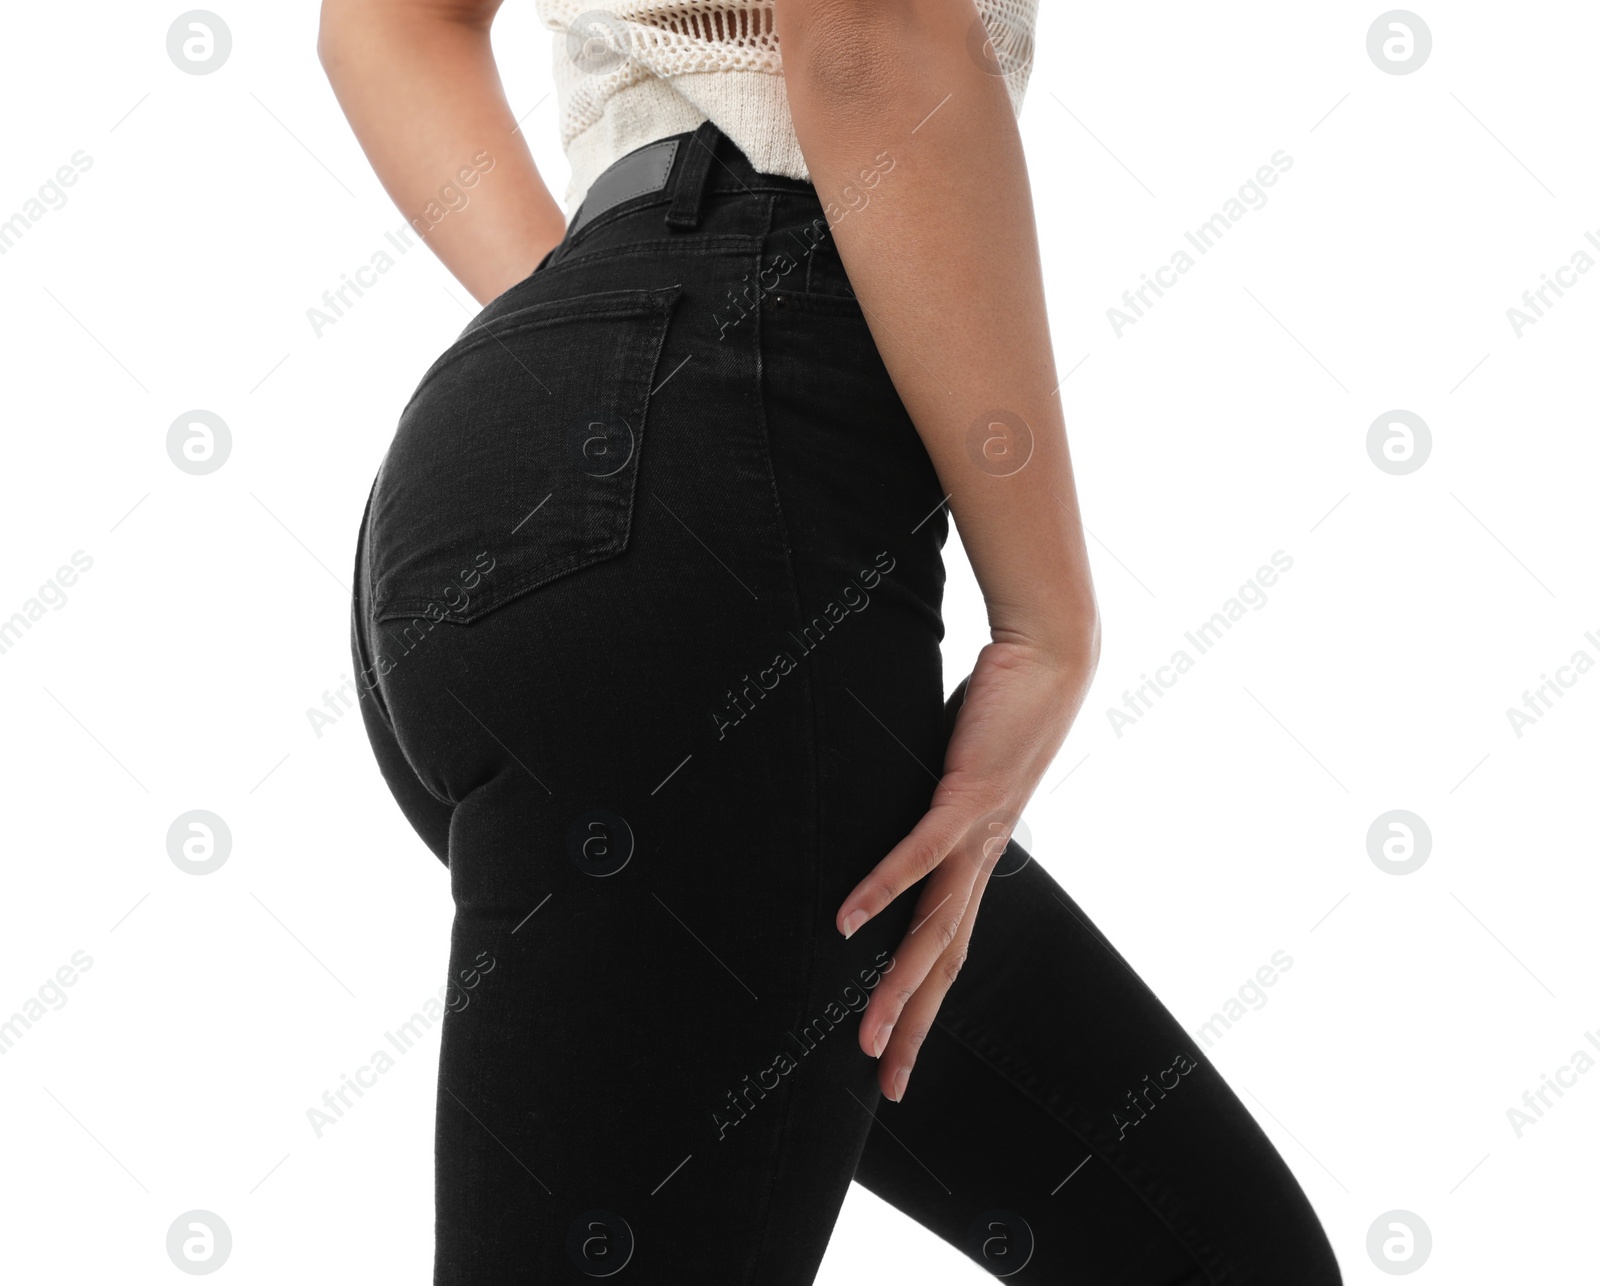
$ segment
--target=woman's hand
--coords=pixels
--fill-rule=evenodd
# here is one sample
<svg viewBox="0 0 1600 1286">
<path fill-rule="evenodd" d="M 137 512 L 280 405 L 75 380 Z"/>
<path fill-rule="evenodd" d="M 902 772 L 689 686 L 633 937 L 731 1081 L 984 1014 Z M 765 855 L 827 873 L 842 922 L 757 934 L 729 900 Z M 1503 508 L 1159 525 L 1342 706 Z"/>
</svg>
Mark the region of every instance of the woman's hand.
<svg viewBox="0 0 1600 1286">
<path fill-rule="evenodd" d="M 838 911 L 837 926 L 848 937 L 926 875 L 911 929 L 894 956 L 894 986 L 877 988 L 863 1015 L 858 1038 L 864 1051 L 880 1059 L 879 1084 L 886 1097 L 900 1101 L 919 1048 L 965 958 L 981 895 L 1021 812 L 1062 743 L 1087 690 L 1096 659 L 1098 632 L 1092 630 L 1092 643 L 1079 655 L 1059 657 L 1023 642 L 990 642 L 980 653 L 956 719 L 946 755 L 944 773 L 927 814 L 852 892 Z"/>
</svg>

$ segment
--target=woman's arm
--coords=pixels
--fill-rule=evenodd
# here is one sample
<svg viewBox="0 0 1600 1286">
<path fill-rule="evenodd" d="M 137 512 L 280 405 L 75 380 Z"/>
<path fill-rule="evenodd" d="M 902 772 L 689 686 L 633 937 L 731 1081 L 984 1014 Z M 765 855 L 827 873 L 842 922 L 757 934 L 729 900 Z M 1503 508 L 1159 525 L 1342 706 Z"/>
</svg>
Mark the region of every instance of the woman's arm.
<svg viewBox="0 0 1600 1286">
<path fill-rule="evenodd" d="M 525 278 L 564 236 L 566 217 L 543 183 L 505 97 L 492 55 L 489 28 L 501 0 L 323 0 L 317 51 L 336 95 L 381 183 L 441 261 L 481 304 Z"/>
<path fill-rule="evenodd" d="M 1008 833 L 1066 735 L 1099 660 L 1099 625 L 1057 389 L 1030 189 L 1015 117 L 1003 80 L 986 72 L 968 51 L 977 13 L 971 0 L 778 0 L 777 19 L 787 93 L 797 137 L 820 197 L 845 212 L 833 218 L 837 247 L 887 369 L 932 458 L 987 605 L 991 637 L 974 668 L 930 812 L 839 907 L 838 924 L 848 934 L 926 875 L 912 931 L 895 957 L 895 986 L 878 989 L 863 1016 L 860 1043 L 881 1059 L 880 1085 L 898 1099 L 917 1049 L 964 957 L 979 898 Z M 864 207 L 859 201 L 874 168 L 879 170 Z"/>
</svg>

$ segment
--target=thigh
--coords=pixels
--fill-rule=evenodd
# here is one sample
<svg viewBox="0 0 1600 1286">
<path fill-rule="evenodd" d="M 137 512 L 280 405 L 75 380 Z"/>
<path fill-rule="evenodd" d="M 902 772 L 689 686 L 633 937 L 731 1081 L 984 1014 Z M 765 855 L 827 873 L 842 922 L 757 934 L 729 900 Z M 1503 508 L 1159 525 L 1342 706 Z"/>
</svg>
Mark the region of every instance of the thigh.
<svg viewBox="0 0 1600 1286">
<path fill-rule="evenodd" d="M 1320 1223 L 1286 1163 L 1202 1051 L 1067 893 L 1024 851 L 1014 844 L 985 891 L 967 961 L 921 1051 L 903 1103 L 883 1103 L 856 1177 L 865 1186 L 991 1267 L 1024 1282 L 1071 1280 L 1089 1286 L 1182 1286 L 1197 1284 L 1336 1286 L 1340 1272 Z"/>
<path fill-rule="evenodd" d="M 1086 1286 L 1201 1286 L 1211 1280 L 1150 1202 L 1010 1076 L 941 1025 L 925 1037 L 908 1093 L 900 1104 L 882 1101 L 855 1176 L 857 1182 L 996 1274 L 1021 1283 L 1073 1282 Z"/>
</svg>

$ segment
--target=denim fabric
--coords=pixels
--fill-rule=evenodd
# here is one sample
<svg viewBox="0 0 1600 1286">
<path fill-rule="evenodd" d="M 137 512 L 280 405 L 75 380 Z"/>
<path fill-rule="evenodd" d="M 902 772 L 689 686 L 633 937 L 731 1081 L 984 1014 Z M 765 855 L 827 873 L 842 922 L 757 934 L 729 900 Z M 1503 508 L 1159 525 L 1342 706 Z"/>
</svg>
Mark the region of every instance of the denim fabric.
<svg viewBox="0 0 1600 1286">
<path fill-rule="evenodd" d="M 812 1281 L 852 1177 L 995 1272 L 1019 1282 L 1142 1285 L 1324 1286 L 1341 1280 L 1322 1228 L 1284 1161 L 1193 1040 L 1048 874 L 1014 844 L 985 893 L 968 961 L 923 1046 L 903 1104 L 882 1101 L 855 1027 L 873 987 L 894 986 L 893 953 L 911 923 L 915 890 L 847 942 L 834 927 L 835 908 L 929 805 L 949 731 L 939 650 L 947 520 L 937 475 L 880 359 L 809 184 L 759 173 L 713 126 L 682 137 L 668 188 L 626 200 L 569 235 L 528 278 L 485 307 L 420 381 L 374 482 L 358 540 L 352 636 L 365 724 L 383 775 L 418 834 L 447 867 L 455 908 L 436 1109 L 436 1283 L 685 1282 L 794 1286 Z"/>
</svg>

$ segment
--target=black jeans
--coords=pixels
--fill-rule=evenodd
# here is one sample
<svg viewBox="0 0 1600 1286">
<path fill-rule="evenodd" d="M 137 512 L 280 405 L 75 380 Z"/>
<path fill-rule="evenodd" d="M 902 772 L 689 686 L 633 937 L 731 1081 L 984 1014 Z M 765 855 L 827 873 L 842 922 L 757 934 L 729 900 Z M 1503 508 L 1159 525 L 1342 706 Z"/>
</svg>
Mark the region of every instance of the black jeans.
<svg viewBox="0 0 1600 1286">
<path fill-rule="evenodd" d="M 552 1283 L 620 1273 L 624 1282 L 785 1285 L 811 1283 L 852 1177 L 991 1269 L 1025 1282 L 1327 1286 L 1341 1278 L 1318 1220 L 1282 1158 L 1195 1043 L 1053 878 L 1014 844 L 986 890 L 967 962 L 921 1050 L 904 1103 L 882 1101 L 855 1028 L 873 986 L 895 986 L 892 954 L 909 927 L 915 890 L 847 942 L 834 927 L 835 908 L 929 805 L 949 730 L 940 659 L 945 517 L 939 480 L 876 350 L 810 184 L 761 174 L 709 125 L 683 138 L 668 188 L 628 200 L 568 236 L 533 274 L 487 306 L 421 379 L 373 484 L 357 550 L 353 637 L 365 723 L 382 772 L 409 821 L 448 869 L 455 913 L 436 1120 L 436 1284 Z"/>
</svg>

